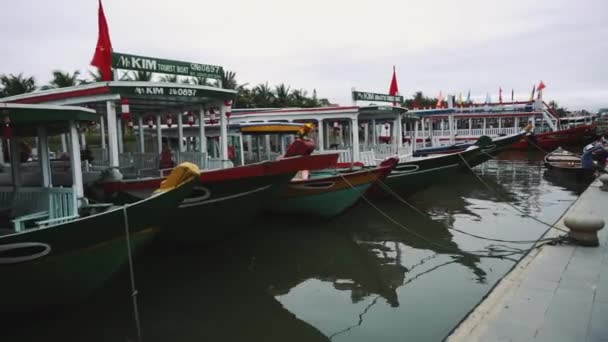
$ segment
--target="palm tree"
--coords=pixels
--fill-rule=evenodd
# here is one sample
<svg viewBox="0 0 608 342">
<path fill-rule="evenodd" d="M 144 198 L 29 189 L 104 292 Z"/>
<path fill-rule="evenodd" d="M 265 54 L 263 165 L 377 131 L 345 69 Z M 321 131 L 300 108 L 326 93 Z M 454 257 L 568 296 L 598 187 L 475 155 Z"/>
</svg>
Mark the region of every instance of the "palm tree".
<svg viewBox="0 0 608 342">
<path fill-rule="evenodd" d="M 81 80 L 77 79 L 80 73 L 78 70 L 71 74 L 68 72 L 63 72 L 59 70 L 55 70 L 53 73 L 53 79 L 51 80 L 49 85 L 53 88 L 61 88 L 66 87 L 75 86 L 81 83 Z"/>
<path fill-rule="evenodd" d="M 223 71 L 222 78 L 221 77 L 222 87 L 225 89 L 237 89 L 238 85 L 236 79 L 236 73 L 232 71 Z"/>
<path fill-rule="evenodd" d="M 161 76 L 160 81 L 163 82 L 173 83 L 177 83 L 179 80 L 177 75 L 163 75 L 165 76 Z"/>
<path fill-rule="evenodd" d="M 300 89 L 296 89 L 291 92 L 290 97 L 290 105 L 288 106 L 299 107 L 305 107 L 307 104 L 307 94 L 306 90 Z"/>
<path fill-rule="evenodd" d="M 101 74 L 100 75 L 99 71 L 95 72 L 89 71 L 89 74 L 91 78 L 91 82 L 102 82 L 103 80 Z"/>
<path fill-rule="evenodd" d="M 133 72 L 128 76 L 128 80 L 135 81 L 143 81 L 147 82 L 152 81 L 153 76 L 152 72 L 140 71 L 135 71 L 137 72 Z"/>
<path fill-rule="evenodd" d="M 275 99 L 275 103 L 274 101 L 275 106 L 280 107 L 286 107 L 289 105 L 290 95 L 290 87 L 282 83 L 282 84 L 275 86 L 275 92 L 274 90 Z"/>
<path fill-rule="evenodd" d="M 274 106 L 274 102 L 275 96 L 268 84 L 269 83 L 260 84 L 253 89 L 253 96 L 254 102 L 257 107 L 265 108 Z"/>
<path fill-rule="evenodd" d="M 35 80 L 32 76 L 28 77 L 24 77 L 22 73 L 17 74 L 19 75 L 10 74 L 8 76 L 4 74 L 0 76 L 0 97 L 3 97 L 17 95 L 34 91 L 36 89 Z"/>
</svg>

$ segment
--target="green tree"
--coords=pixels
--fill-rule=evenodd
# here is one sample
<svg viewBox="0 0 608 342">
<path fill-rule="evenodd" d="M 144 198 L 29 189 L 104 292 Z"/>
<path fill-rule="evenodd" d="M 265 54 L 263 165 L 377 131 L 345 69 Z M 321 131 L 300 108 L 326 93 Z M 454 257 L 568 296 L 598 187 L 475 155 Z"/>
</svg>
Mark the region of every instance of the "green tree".
<svg viewBox="0 0 608 342">
<path fill-rule="evenodd" d="M 290 87 L 285 85 L 286 84 L 282 83 L 279 85 L 275 86 L 274 95 L 275 99 L 274 100 L 274 105 L 277 107 L 282 108 L 290 106 Z"/>
<path fill-rule="evenodd" d="M 135 81 L 141 81 L 148 82 L 152 81 L 153 76 L 153 72 L 139 71 L 135 71 L 128 75 L 128 80 Z"/>
<path fill-rule="evenodd" d="M 402 105 L 406 107 L 411 108 L 415 107 L 417 108 L 432 107 L 436 106 L 437 102 L 437 98 L 433 98 L 425 96 L 422 91 L 416 91 L 412 96 L 412 98 L 405 99 L 405 101 Z"/>
<path fill-rule="evenodd" d="M 161 76 L 160 79 L 161 82 L 173 83 L 177 83 L 179 80 L 177 75 L 163 75 L 165 76 Z"/>
<path fill-rule="evenodd" d="M 68 72 L 63 72 L 59 70 L 55 70 L 52 74 L 53 74 L 53 79 L 49 82 L 49 86 L 53 88 L 59 88 L 75 86 L 81 84 L 83 80 L 77 79 L 81 72 L 77 71 L 71 74 Z"/>
<path fill-rule="evenodd" d="M 256 108 L 264 108 L 273 107 L 274 103 L 275 95 L 270 87 L 267 82 L 266 83 L 257 85 L 253 90 L 253 98 Z"/>
<path fill-rule="evenodd" d="M 90 81 L 86 81 L 89 83 L 94 82 L 103 82 L 101 74 L 97 71 L 93 72 L 94 71 L 89 71 L 89 74 L 91 78 Z"/>
<path fill-rule="evenodd" d="M 28 77 L 24 77 L 22 73 L 17 74 L 19 75 L 10 74 L 8 76 L 4 74 L 0 76 L 0 97 L 4 97 L 22 94 L 31 92 L 36 89 L 36 85 L 35 80 L 32 76 Z"/>
<path fill-rule="evenodd" d="M 222 77 L 221 80 L 222 84 L 222 88 L 227 89 L 237 89 L 238 85 L 236 78 L 236 73 L 232 71 L 223 71 Z"/>
<path fill-rule="evenodd" d="M 564 107 L 560 107 L 556 101 L 553 100 L 549 102 L 549 106 L 555 114 L 559 117 L 563 117 L 567 116 L 570 112 Z"/>
</svg>

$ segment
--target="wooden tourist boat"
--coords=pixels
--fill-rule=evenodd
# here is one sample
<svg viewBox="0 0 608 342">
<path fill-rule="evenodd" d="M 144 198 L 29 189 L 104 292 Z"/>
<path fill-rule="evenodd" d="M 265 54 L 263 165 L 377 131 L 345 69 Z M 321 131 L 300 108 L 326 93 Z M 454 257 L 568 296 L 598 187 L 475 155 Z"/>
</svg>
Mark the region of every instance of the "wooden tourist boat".
<svg viewBox="0 0 608 342">
<path fill-rule="evenodd" d="M 559 176 L 584 181 L 592 179 L 595 171 L 588 169 L 583 169 L 581 165 L 581 156 L 559 148 L 553 152 L 546 155 L 544 159 L 544 163 L 548 170 L 550 170 L 555 176 Z"/>
<path fill-rule="evenodd" d="M 309 178 L 304 179 L 295 177 L 276 194 L 266 207 L 268 211 L 286 214 L 295 214 L 326 218 L 330 218 L 342 213 L 356 203 L 359 199 L 376 181 L 385 179 L 398 162 L 398 158 L 389 158 L 381 163 L 378 167 L 347 171 L 327 170 L 311 173 Z"/>
<path fill-rule="evenodd" d="M 112 202 L 90 203 L 84 195 L 77 124 L 83 124 L 99 118 L 93 110 L 77 107 L 0 104 L 0 111 L 11 127 L 3 132 L 3 139 L 10 139 L 12 187 L 0 189 L 0 201 L 3 207 L 0 234 L 0 313 L 26 312 L 54 305 L 61 305 L 87 296 L 99 288 L 127 263 L 128 259 L 138 253 L 145 244 L 155 236 L 163 219 L 179 205 L 190 190 L 198 174 L 197 170 L 187 166 L 177 168 L 164 184 L 158 184 L 157 189 L 146 198 L 128 205 L 122 206 Z M 48 136 L 67 132 L 70 136 L 70 162 L 72 177 L 72 187 L 53 187 L 48 152 Z M 38 187 L 24 187 L 20 185 L 20 143 L 25 137 L 38 137 L 39 160 L 42 176 Z"/>
<path fill-rule="evenodd" d="M 298 156 L 230 168 L 205 171 L 201 172 L 198 182 L 189 194 L 179 206 L 174 216 L 179 222 L 162 231 L 164 237 L 182 243 L 204 243 L 222 238 L 239 226 L 249 223 L 251 219 L 262 211 L 267 200 L 281 187 L 289 182 L 299 170 L 325 169 L 333 166 L 338 158 L 338 154 L 324 154 L 318 155 Z M 146 197 L 163 182 L 163 178 L 144 178 L 140 179 L 100 182 L 97 186 L 103 190 L 103 197 L 126 203 L 139 200 Z M 214 222 L 210 226 L 202 222 Z"/>
</svg>

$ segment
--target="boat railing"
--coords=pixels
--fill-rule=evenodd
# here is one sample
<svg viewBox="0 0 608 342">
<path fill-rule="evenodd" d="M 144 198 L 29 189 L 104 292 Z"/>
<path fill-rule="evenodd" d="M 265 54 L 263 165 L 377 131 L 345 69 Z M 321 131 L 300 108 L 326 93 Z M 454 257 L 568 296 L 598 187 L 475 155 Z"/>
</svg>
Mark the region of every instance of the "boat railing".
<svg viewBox="0 0 608 342">
<path fill-rule="evenodd" d="M 42 227 L 71 220 L 78 217 L 75 193 L 71 187 L 62 188 L 26 187 L 22 187 L 15 189 L 12 187 L 0 187 L 0 210 L 6 213 L 11 219 L 14 228 L 16 232 L 23 231 L 26 227 L 28 222 L 34 222 L 38 227 Z"/>
<path fill-rule="evenodd" d="M 175 152 L 175 158 L 176 166 L 184 162 L 189 162 L 197 165 L 199 168 L 204 169 L 208 168 L 208 162 L 207 153 L 203 152 L 193 151 L 186 151 L 182 152 Z"/>
</svg>

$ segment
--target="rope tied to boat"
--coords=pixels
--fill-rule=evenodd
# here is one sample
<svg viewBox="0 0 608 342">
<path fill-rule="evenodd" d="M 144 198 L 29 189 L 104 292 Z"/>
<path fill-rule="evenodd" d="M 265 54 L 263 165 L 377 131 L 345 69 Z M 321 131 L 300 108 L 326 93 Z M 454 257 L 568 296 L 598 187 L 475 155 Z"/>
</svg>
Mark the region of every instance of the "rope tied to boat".
<svg viewBox="0 0 608 342">
<path fill-rule="evenodd" d="M 123 216 L 124 220 L 125 234 L 127 249 L 130 278 L 131 288 L 131 293 L 134 315 L 134 319 L 136 327 L 137 333 L 137 341 L 142 342 L 142 335 L 139 314 L 137 298 L 138 292 L 136 288 L 135 281 L 133 259 L 132 254 L 132 250 L 130 240 L 130 230 L 127 210 L 128 206 L 126 204 L 123 208 Z"/>
<path fill-rule="evenodd" d="M 509 202 L 510 201 L 505 201 L 505 203 L 520 213 L 525 217 L 528 217 L 548 227 L 565 233 L 570 233 L 567 230 L 557 227 L 554 225 L 543 221 L 531 215 L 526 213 L 522 210 Z M 463 156 L 459 154 L 460 158 L 461 158 L 465 165 L 480 182 L 489 190 L 493 192 L 497 195 L 501 195 L 497 190 L 493 188 L 478 175 L 473 169 Z"/>
<path fill-rule="evenodd" d="M 536 248 L 538 248 L 548 243 L 548 242 L 555 243 L 555 239 L 541 243 L 535 243 L 535 245 L 528 249 L 519 249 L 511 248 L 508 250 L 501 250 L 492 245 L 490 249 L 481 250 L 467 251 L 454 248 L 440 244 L 427 238 L 421 234 L 407 227 L 389 215 L 372 202 L 367 196 L 355 187 L 340 173 L 340 177 L 355 191 L 360 194 L 361 198 L 379 213 L 394 224 L 412 235 L 445 252 L 455 254 L 483 258 L 490 258 L 507 259 L 507 257 L 518 254 L 525 254 Z"/>
</svg>

